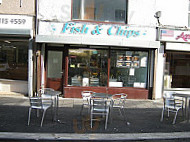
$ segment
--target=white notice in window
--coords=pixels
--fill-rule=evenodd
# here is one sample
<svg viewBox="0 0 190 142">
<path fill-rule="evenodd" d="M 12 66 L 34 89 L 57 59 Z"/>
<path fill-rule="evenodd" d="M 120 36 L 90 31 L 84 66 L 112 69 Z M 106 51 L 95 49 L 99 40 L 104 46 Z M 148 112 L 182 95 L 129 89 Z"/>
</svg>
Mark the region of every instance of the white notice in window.
<svg viewBox="0 0 190 142">
<path fill-rule="evenodd" d="M 147 57 L 142 57 L 141 59 L 140 66 L 142 67 L 146 67 L 147 65 Z"/>
<path fill-rule="evenodd" d="M 129 73 L 129 75 L 134 76 L 135 74 L 135 69 L 134 68 L 130 68 Z"/>
</svg>

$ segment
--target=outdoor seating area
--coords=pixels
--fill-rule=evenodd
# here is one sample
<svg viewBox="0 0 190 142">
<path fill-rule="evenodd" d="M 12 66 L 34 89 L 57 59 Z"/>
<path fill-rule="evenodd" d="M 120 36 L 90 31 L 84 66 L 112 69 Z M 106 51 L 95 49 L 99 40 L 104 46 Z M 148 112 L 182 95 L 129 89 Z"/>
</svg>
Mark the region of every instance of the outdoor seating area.
<svg viewBox="0 0 190 142">
<path fill-rule="evenodd" d="M 0 126 L 0 131 L 15 132 L 28 132 L 55 133 L 142 133 L 171 132 L 175 132 L 190 131 L 190 127 L 189 122 L 185 121 L 188 120 L 179 112 L 183 109 L 180 109 L 175 120 L 175 125 L 172 124 L 174 120 L 175 113 L 171 113 L 169 117 L 165 116 L 165 111 L 164 116 L 162 123 L 160 120 L 162 116 L 162 113 L 164 102 L 163 100 L 147 100 L 127 99 L 127 94 L 120 94 L 110 95 L 103 93 L 92 93 L 92 96 L 89 101 L 89 106 L 84 106 L 81 114 L 81 110 L 83 105 L 83 99 L 76 99 L 58 97 L 58 101 L 57 108 L 52 104 L 56 102 L 53 98 L 53 100 L 48 107 L 47 111 L 43 114 L 39 109 L 39 117 L 37 117 L 38 111 L 32 110 L 29 118 L 30 98 L 26 97 L 1 97 L 0 101 L 1 101 L 0 109 L 1 113 L 0 120 L 2 123 Z M 39 95 L 31 99 L 33 100 L 37 99 L 37 103 L 43 103 L 43 98 Z M 48 105 L 48 100 L 45 100 L 44 103 Z M 41 107 L 37 105 L 37 109 Z M 102 94 L 105 97 L 101 98 Z M 185 108 L 183 108 L 184 112 L 185 114 Z M 40 97 L 42 100 L 38 100 Z M 56 115 L 56 121 L 54 120 Z M 54 112 L 57 111 L 57 114 Z"/>
<path fill-rule="evenodd" d="M 117 121 L 123 121 L 124 126 L 126 126 L 126 127 L 131 124 L 128 120 L 128 112 L 127 114 L 128 108 L 126 107 L 127 95 L 128 94 L 123 93 L 115 94 L 99 93 L 91 91 L 86 90 L 81 92 L 82 102 L 81 106 L 79 106 L 73 102 L 73 106 L 77 106 L 81 109 L 78 116 L 76 116 L 76 118 L 80 118 L 81 117 L 83 122 L 83 116 L 87 117 L 86 118 L 85 123 L 88 123 L 89 126 L 92 130 L 97 127 L 97 124 L 104 122 L 104 127 L 105 131 L 108 127 L 109 121 L 110 119 L 111 124 L 112 124 L 115 113 L 119 112 L 119 118 L 120 119 L 115 122 L 118 123 Z M 40 126 L 42 127 L 46 112 L 50 107 L 51 109 L 51 113 L 53 122 L 64 123 L 66 123 L 60 120 L 59 112 L 59 95 L 62 93 L 51 88 L 42 88 L 44 89 L 39 89 L 35 97 L 29 97 L 30 103 L 28 118 L 28 125 L 30 124 L 31 114 L 32 109 L 36 109 L 37 117 L 39 117 L 39 110 L 43 110 L 41 121 L 41 125 Z M 176 124 L 176 120 L 178 115 L 178 111 L 182 110 L 181 111 L 181 115 L 183 120 L 189 120 L 189 103 L 187 103 L 187 96 L 184 100 L 184 96 L 182 96 L 174 92 L 165 92 L 163 96 L 163 108 L 161 112 L 161 116 L 160 121 L 163 122 L 165 117 L 165 112 L 167 112 L 167 117 L 169 118 L 171 112 L 176 113 L 173 115 L 173 119 L 172 124 Z M 184 109 L 184 104 L 185 106 L 185 112 Z M 84 125 L 83 123 L 81 126 Z M 87 109 L 87 111 L 84 110 Z"/>
</svg>

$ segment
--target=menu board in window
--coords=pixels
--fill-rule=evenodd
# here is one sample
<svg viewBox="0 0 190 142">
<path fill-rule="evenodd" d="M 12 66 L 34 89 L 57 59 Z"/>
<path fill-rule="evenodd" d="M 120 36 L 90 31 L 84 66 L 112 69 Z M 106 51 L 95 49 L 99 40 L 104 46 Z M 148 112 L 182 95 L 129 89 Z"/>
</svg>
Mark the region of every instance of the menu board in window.
<svg viewBox="0 0 190 142">
<path fill-rule="evenodd" d="M 131 67 L 131 63 L 132 57 L 131 56 L 119 55 L 117 59 L 116 67 L 117 66 L 118 67 L 125 67 L 123 68 Z"/>
<path fill-rule="evenodd" d="M 117 59 L 116 67 L 127 68 L 133 67 L 134 68 L 139 68 L 139 56 L 131 56 L 119 55 Z"/>
</svg>

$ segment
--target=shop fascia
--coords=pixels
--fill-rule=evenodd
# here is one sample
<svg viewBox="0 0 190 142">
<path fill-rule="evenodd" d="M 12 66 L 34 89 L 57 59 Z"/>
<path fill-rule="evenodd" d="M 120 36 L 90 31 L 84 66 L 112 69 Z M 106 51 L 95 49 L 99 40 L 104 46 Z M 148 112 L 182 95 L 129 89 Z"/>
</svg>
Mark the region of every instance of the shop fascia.
<svg viewBox="0 0 190 142">
<path fill-rule="evenodd" d="M 166 41 L 181 42 L 190 42 L 190 31 L 181 30 L 165 29 L 160 29 L 160 40 L 162 41 Z"/>
<path fill-rule="evenodd" d="M 38 35 L 49 35 L 68 36 L 77 36 L 96 37 L 102 37 L 106 38 L 107 37 L 112 38 L 110 37 L 116 38 L 116 37 L 120 38 L 131 39 L 137 39 L 137 38 L 141 40 L 155 41 L 156 33 L 156 29 L 151 27 L 136 26 L 130 25 L 102 24 L 98 24 L 79 22 L 67 22 L 63 23 L 49 22 L 40 21 L 39 26 L 40 27 L 39 30 Z"/>
</svg>

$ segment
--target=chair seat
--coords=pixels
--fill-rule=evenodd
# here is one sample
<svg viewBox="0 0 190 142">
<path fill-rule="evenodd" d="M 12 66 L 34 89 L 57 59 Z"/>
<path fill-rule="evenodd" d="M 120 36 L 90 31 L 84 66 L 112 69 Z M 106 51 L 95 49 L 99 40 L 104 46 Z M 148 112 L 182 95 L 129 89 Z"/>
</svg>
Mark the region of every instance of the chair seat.
<svg viewBox="0 0 190 142">
<path fill-rule="evenodd" d="M 183 106 L 168 106 L 165 108 L 176 110 L 176 111 L 183 108 L 181 107 Z"/>
<path fill-rule="evenodd" d="M 108 112 L 108 108 L 103 108 L 99 106 L 95 107 L 97 108 L 93 108 L 93 111 L 102 112 L 106 112 L 104 113 Z"/>
</svg>

